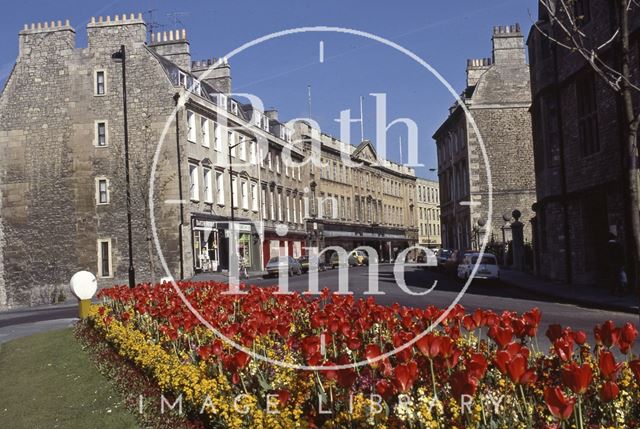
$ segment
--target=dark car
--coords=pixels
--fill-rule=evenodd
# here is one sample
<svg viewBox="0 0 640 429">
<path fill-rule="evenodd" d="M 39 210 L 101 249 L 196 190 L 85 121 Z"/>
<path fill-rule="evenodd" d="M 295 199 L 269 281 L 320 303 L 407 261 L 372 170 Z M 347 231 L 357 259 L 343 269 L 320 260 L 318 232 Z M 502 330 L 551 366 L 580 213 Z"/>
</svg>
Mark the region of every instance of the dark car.
<svg viewBox="0 0 640 429">
<path fill-rule="evenodd" d="M 444 267 L 446 262 L 449 258 L 451 256 L 452 252 L 451 250 L 443 249 L 442 249 L 438 252 L 437 257 L 437 269 L 440 270 L 444 270 Z"/>
<path fill-rule="evenodd" d="M 303 274 L 309 272 L 309 257 L 307 256 L 303 256 L 299 258 L 298 259 L 299 264 L 300 263 Z M 326 265 L 324 261 L 318 261 L 318 271 L 325 271 L 326 269 Z"/>
</svg>

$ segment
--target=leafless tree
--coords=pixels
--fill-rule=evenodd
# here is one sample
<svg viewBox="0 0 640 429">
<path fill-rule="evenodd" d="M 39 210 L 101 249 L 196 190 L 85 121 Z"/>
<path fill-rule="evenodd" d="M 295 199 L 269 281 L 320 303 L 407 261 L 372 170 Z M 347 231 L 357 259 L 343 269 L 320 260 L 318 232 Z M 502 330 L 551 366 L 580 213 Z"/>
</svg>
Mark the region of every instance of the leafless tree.
<svg viewBox="0 0 640 429">
<path fill-rule="evenodd" d="M 619 100 L 623 111 L 621 128 L 625 143 L 624 159 L 626 168 L 627 197 L 629 202 L 633 241 L 635 249 L 633 261 L 635 266 L 637 284 L 640 265 L 640 196 L 638 152 L 638 130 L 640 123 L 640 88 L 632 72 L 631 65 L 631 37 L 634 27 L 632 23 L 640 8 L 639 0 L 608 0 L 615 11 L 615 25 L 611 34 L 596 40 L 595 36 L 583 30 L 583 7 L 585 0 L 539 0 L 543 12 L 548 16 L 548 28 L 542 28 L 538 23 L 534 24 L 539 33 L 561 48 L 580 55 L 596 74 L 614 93 Z M 608 54 L 612 49 L 615 55 Z"/>
</svg>

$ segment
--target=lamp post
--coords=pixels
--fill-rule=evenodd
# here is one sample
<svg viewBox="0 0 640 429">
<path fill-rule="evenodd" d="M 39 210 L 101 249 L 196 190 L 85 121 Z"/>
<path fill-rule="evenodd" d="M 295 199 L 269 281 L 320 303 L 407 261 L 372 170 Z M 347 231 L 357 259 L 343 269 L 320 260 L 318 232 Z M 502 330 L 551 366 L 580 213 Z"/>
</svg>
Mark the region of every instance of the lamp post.
<svg viewBox="0 0 640 429">
<path fill-rule="evenodd" d="M 120 50 L 112 54 L 112 59 L 119 60 L 122 66 L 122 80 L 123 102 L 124 128 L 124 146 L 125 168 L 126 196 L 127 225 L 128 235 L 128 242 L 129 264 L 128 270 L 129 284 L 129 288 L 134 288 L 136 283 L 135 280 L 135 271 L 133 257 L 132 223 L 131 218 L 131 194 L 130 177 L 129 154 L 127 104 L 126 79 L 126 56 L 125 45 L 121 45 Z"/>
</svg>

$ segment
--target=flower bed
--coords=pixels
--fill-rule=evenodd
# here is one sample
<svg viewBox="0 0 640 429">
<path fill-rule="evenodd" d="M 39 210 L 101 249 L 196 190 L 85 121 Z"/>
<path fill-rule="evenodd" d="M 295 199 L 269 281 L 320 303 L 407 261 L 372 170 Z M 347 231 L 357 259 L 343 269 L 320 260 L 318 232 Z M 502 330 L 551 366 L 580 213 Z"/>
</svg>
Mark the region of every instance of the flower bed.
<svg viewBox="0 0 640 429">
<path fill-rule="evenodd" d="M 179 285 L 189 301 L 213 327 L 244 347 L 271 359 L 295 365 L 337 366 L 369 359 L 370 365 L 317 371 L 289 369 L 256 359 L 228 345 L 199 322 L 183 303 L 170 285 L 117 287 L 101 291 L 102 305 L 92 307 L 91 323 L 121 355 L 152 376 L 163 391 L 182 398 L 184 411 L 205 419 L 211 427 L 330 427 L 414 427 L 418 428 L 487 427 L 505 428 L 602 427 L 636 428 L 640 419 L 640 361 L 630 353 L 638 332 L 631 323 L 618 328 L 610 321 L 595 327 L 596 346 L 588 346 L 585 333 L 553 325 L 545 331 L 552 344 L 549 351 L 538 350 L 536 338 L 542 317 L 536 308 L 522 315 L 478 310 L 468 315 L 460 305 L 448 314 L 437 329 L 391 357 L 375 360 L 381 355 L 407 342 L 430 326 L 443 312 L 433 306 L 425 309 L 378 305 L 372 300 L 354 300 L 352 296 L 324 293 L 313 299 L 295 294 L 278 296 L 273 289 L 250 287 L 245 295 L 223 295 L 229 285 L 213 282 L 183 283 Z"/>
</svg>

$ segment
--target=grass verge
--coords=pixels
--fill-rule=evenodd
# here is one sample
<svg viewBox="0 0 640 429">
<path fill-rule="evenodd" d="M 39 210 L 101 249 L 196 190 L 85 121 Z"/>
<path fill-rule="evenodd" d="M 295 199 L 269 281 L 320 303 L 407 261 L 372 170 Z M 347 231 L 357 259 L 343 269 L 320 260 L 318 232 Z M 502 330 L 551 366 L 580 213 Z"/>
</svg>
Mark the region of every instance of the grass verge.
<svg viewBox="0 0 640 429">
<path fill-rule="evenodd" d="M 138 428 L 135 417 L 126 410 L 120 396 L 104 378 L 75 338 L 72 329 L 64 329 L 14 340 L 0 346 L 0 428 L 84 428 Z"/>
</svg>

